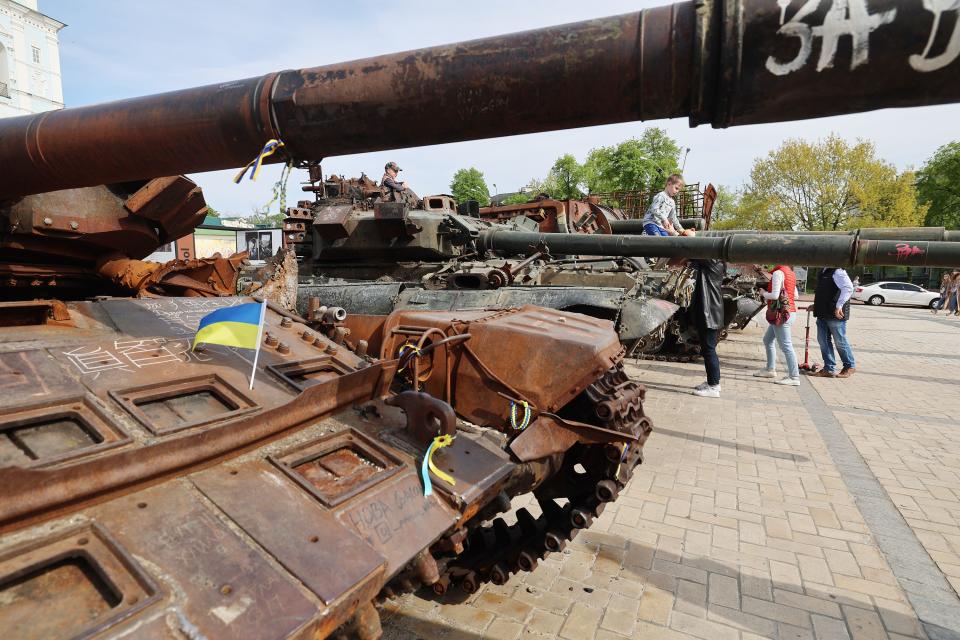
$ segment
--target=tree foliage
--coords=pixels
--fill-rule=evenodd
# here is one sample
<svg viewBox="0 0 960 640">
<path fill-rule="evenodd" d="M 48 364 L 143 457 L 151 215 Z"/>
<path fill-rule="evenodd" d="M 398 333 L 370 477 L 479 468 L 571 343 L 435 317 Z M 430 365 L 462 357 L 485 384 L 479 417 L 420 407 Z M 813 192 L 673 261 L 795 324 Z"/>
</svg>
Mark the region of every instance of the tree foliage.
<svg viewBox="0 0 960 640">
<path fill-rule="evenodd" d="M 473 167 L 457 170 L 453 177 L 450 185 L 451 193 L 458 202 L 465 202 L 468 200 L 476 200 L 482 206 L 486 206 L 490 201 L 490 194 L 482 172 Z"/>
<path fill-rule="evenodd" d="M 870 226 L 913 226 L 922 223 L 926 207 L 917 205 L 913 174 L 908 172 L 899 175 L 892 165 L 877 157 L 875 147 L 871 142 L 859 140 L 851 144 L 834 134 L 818 142 L 790 139 L 764 157 L 755 160 L 748 183 L 738 197 L 727 203 L 719 228 L 740 228 L 798 230 L 836 230 Z"/>
<path fill-rule="evenodd" d="M 613 146 L 601 147 L 591 150 L 584 165 L 585 179 L 590 193 L 604 193 L 618 191 L 660 190 L 665 180 L 670 174 L 678 171 L 680 152 L 680 146 L 660 128 L 647 128 L 640 138 L 632 138 Z"/>
<path fill-rule="evenodd" d="M 586 171 L 583 165 L 579 164 L 573 154 L 565 154 L 556 160 L 549 172 L 542 189 L 556 199 L 575 199 L 583 196 L 583 189 L 586 185 Z"/>
<path fill-rule="evenodd" d="M 929 226 L 942 226 L 954 229 L 960 228 L 960 141 L 955 141 L 940 147 L 916 174 L 917 201 L 929 206 L 924 223 Z"/>
</svg>

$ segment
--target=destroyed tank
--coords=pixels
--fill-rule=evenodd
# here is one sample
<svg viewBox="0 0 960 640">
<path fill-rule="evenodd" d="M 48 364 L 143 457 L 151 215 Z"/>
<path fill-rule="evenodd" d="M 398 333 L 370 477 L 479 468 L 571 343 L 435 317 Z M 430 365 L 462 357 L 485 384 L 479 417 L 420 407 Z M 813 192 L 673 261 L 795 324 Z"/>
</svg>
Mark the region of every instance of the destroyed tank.
<svg viewBox="0 0 960 640">
<path fill-rule="evenodd" d="M 639 345 L 672 317 L 679 305 L 666 297 L 634 295 L 644 286 L 654 285 L 654 273 L 635 260 L 554 260 L 545 254 L 496 257 L 478 262 L 474 242 L 478 233 L 487 228 L 538 229 L 537 223 L 522 215 L 496 222 L 479 218 L 474 202 L 458 206 L 450 195 L 425 196 L 413 209 L 404 203 L 382 202 L 363 178 L 351 180 L 332 177 L 304 188 L 317 194 L 316 202 L 304 202 L 289 210 L 284 225 L 284 243 L 299 256 L 301 277 L 296 293 L 298 310 L 305 315 L 312 300 L 345 309 L 350 315 L 385 315 L 397 309 L 444 310 L 499 308 L 517 308 L 530 304 L 581 313 L 614 322 L 621 340 L 630 349 Z M 655 285 L 662 291 L 662 277 Z"/>
<path fill-rule="evenodd" d="M 526 204 L 478 208 L 474 202 L 458 204 L 448 194 L 415 199 L 412 204 L 380 202 L 377 186 L 364 176 L 349 181 L 335 175 L 321 181 L 319 166 L 311 171 L 312 183 L 303 189 L 316 194 L 315 202 L 304 201 L 289 210 L 284 225 L 284 243 L 299 256 L 301 277 L 296 293 L 299 311 L 305 314 L 311 299 L 346 309 L 350 314 L 382 315 L 397 309 L 452 310 L 458 309 L 517 308 L 530 303 L 613 321 L 628 355 L 658 355 L 664 358 L 686 360 L 699 354 L 699 345 L 681 317 L 688 311 L 693 287 L 693 269 L 676 268 L 637 258 L 559 255 L 531 249 L 523 253 L 479 257 L 475 240 L 480 231 L 501 228 L 565 233 L 610 234 L 612 224 L 623 220 L 623 213 L 592 198 L 563 201 L 541 196 Z M 768 281 L 765 272 L 746 266 L 724 278 L 725 326 L 741 328 L 763 307 L 754 290 Z"/>
<path fill-rule="evenodd" d="M 611 323 L 549 309 L 396 312 L 347 326 L 339 309 L 311 307 L 310 319 L 269 307 L 258 360 L 237 348 L 189 346 L 199 318 L 213 310 L 251 300 L 224 295 L 235 272 L 230 258 L 196 265 L 143 263 L 144 256 L 200 217 L 199 193 L 179 174 L 244 166 L 272 139 L 285 143 L 268 161 L 310 161 L 337 154 L 680 115 L 723 126 L 958 100 L 957 66 L 917 50 L 935 23 L 923 6 L 882 2 L 885 48 L 859 47 L 848 68 L 845 48 L 817 68 L 781 27 L 783 13 L 773 3 L 701 1 L 610 18 L 92 106 L 0 121 L 0 265 L 5 281 L 0 356 L 3 497 L 0 502 L 0 628 L 17 638 L 130 637 L 274 638 L 381 635 L 374 599 L 426 585 L 440 594 L 453 585 L 473 592 L 482 581 L 504 582 L 513 571 L 529 571 L 597 517 L 629 480 L 651 427 L 642 410 L 643 388 L 623 375 L 621 349 Z M 715 253 L 744 248 L 739 235 L 713 245 L 665 244 L 644 250 Z M 905 245 L 896 259 L 945 261 L 945 250 L 933 242 Z M 512 525 L 496 517 L 515 496 L 533 492 L 541 512 L 518 511 Z M 477 246 L 529 239 L 484 231 Z M 815 10 L 794 23 L 823 19 Z"/>
</svg>

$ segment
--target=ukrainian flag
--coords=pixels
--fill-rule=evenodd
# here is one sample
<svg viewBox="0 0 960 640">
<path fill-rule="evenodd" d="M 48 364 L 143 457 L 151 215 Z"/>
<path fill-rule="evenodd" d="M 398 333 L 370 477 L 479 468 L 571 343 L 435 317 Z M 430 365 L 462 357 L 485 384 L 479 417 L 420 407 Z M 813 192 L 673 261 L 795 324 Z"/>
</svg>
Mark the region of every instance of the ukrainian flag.
<svg viewBox="0 0 960 640">
<path fill-rule="evenodd" d="M 216 344 L 251 349 L 257 349 L 259 345 L 260 331 L 266 304 L 253 302 L 219 309 L 203 317 L 200 321 L 193 343 L 194 348 L 198 343 Z"/>
</svg>

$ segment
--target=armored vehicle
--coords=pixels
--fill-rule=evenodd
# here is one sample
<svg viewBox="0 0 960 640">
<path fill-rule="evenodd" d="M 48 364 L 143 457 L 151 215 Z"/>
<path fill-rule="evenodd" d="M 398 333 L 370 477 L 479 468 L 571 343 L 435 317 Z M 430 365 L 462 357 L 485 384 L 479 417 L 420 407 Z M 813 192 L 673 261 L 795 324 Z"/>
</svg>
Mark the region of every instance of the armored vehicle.
<svg viewBox="0 0 960 640">
<path fill-rule="evenodd" d="M 721 126 L 958 100 L 957 65 L 918 50 L 934 22 L 924 6 L 883 2 L 884 19 L 871 22 L 849 62 L 842 46 L 816 66 L 782 27 L 780 6 L 744 1 L 691 2 L 610 18 L 92 106 L 0 120 L 0 265 L 7 280 L 0 338 L 0 477 L 0 628 L 17 638 L 94 637 L 312 638 L 340 634 L 372 639 L 381 635 L 374 600 L 424 584 L 439 593 L 454 585 L 471 592 L 483 581 L 504 582 L 513 571 L 528 571 L 592 521 L 628 482 L 651 426 L 642 410 L 643 388 L 622 373 L 623 352 L 611 323 L 555 310 L 400 311 L 347 323 L 341 310 L 311 305 L 309 319 L 275 308 L 264 309 L 256 356 L 239 348 L 190 344 L 200 316 L 252 300 L 223 295 L 235 273 L 232 260 L 158 267 L 141 260 L 201 215 L 200 192 L 179 174 L 276 161 L 306 162 L 337 154 L 677 115 Z M 785 244 L 737 236 L 644 246 L 627 236 L 603 236 L 604 247 L 564 246 L 571 255 L 665 254 L 766 261 Z M 813 259 L 834 263 L 845 257 L 936 264 L 953 260 L 955 244 L 911 242 L 891 253 L 888 241 L 841 238 L 816 244 Z M 480 230 L 475 246 L 516 256 L 554 239 L 515 231 Z M 516 495 L 533 492 L 540 513 L 518 511 L 513 525 L 496 517 Z M 884 29 L 886 47 L 868 48 L 870 31 Z M 816 11 L 790 18 L 796 24 L 824 19 Z M 600 237 L 565 233 L 567 242 Z"/>
<path fill-rule="evenodd" d="M 346 309 L 351 314 L 384 314 L 396 309 L 454 310 L 458 309 L 513 308 L 531 304 L 580 313 L 613 321 L 628 354 L 685 360 L 699 353 L 698 342 L 686 318 L 693 286 L 692 270 L 637 258 L 557 255 L 531 247 L 519 254 L 502 253 L 480 256 L 474 241 L 480 231 L 493 229 L 536 230 L 561 233 L 610 234 L 612 222 L 623 221 L 623 213 L 588 197 L 581 200 L 556 200 L 541 196 L 528 203 L 475 209 L 470 202 L 459 205 L 448 195 L 427 196 L 412 207 L 379 201 L 377 188 L 366 176 L 348 181 L 334 176 L 320 181 L 318 167 L 312 167 L 311 176 L 315 181 L 303 189 L 316 194 L 315 202 L 303 201 L 289 210 L 284 225 L 284 243 L 300 257 L 301 285 L 297 288 L 298 310 L 304 314 L 311 298 Z M 744 268 L 727 277 L 724 284 L 726 326 L 741 328 L 762 308 L 754 289 L 766 283 L 766 275 L 757 269 Z"/>
</svg>

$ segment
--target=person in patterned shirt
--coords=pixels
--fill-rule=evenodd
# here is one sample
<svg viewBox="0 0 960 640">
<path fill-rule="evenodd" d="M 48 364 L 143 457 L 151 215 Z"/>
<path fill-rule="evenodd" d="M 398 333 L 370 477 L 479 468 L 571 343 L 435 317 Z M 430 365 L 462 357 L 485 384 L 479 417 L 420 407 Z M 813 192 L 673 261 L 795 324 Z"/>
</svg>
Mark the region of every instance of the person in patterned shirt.
<svg viewBox="0 0 960 640">
<path fill-rule="evenodd" d="M 643 218 L 644 235 L 665 236 L 694 235 L 693 230 L 684 230 L 678 217 L 676 204 L 674 197 L 684 186 L 684 180 L 681 174 L 670 174 L 666 182 L 665 188 L 654 197 Z"/>
</svg>

